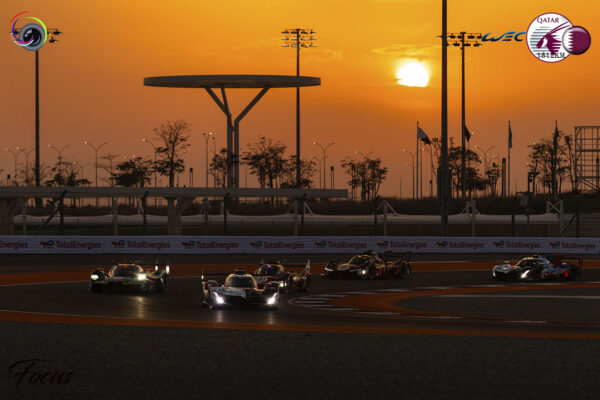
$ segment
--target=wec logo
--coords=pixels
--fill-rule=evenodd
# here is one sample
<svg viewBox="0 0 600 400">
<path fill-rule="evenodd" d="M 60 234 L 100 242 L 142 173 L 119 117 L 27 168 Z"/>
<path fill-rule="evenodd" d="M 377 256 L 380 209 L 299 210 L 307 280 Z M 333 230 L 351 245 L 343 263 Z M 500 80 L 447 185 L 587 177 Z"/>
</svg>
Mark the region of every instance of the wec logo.
<svg viewBox="0 0 600 400">
<path fill-rule="evenodd" d="M 387 248 L 389 246 L 389 242 L 388 241 L 385 241 L 381 242 L 377 242 L 378 247 L 383 248 Z"/>
<path fill-rule="evenodd" d="M 520 42 L 524 40 L 522 36 L 526 35 L 527 32 L 508 31 L 504 33 L 498 37 L 491 36 L 491 33 L 487 33 L 481 37 L 482 42 L 493 42 L 502 41 L 506 42 L 509 41 L 513 41 Z"/>
<path fill-rule="evenodd" d="M 254 242 L 250 242 L 250 244 L 253 248 L 258 249 L 260 249 L 263 245 L 262 241 L 258 241 Z"/>
</svg>

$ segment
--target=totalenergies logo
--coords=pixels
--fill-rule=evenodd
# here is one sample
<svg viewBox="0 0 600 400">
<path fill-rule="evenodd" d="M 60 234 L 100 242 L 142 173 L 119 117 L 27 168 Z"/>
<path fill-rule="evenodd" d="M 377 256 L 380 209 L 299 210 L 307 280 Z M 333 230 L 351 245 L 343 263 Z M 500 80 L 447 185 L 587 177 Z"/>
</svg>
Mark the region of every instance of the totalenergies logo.
<svg viewBox="0 0 600 400">
<path fill-rule="evenodd" d="M 502 241 L 494 242 L 493 242 L 497 249 L 498 248 L 504 248 L 505 244 L 505 242 L 501 240 Z"/>
<path fill-rule="evenodd" d="M 532 54 L 541 61 L 552 63 L 562 61 L 570 55 L 580 55 L 586 52 L 589 48 L 591 44 L 591 37 L 588 31 L 584 28 L 580 26 L 574 26 L 569 19 L 562 15 L 557 13 L 547 13 L 537 16 L 531 23 L 527 31 L 527 44 Z"/>
<path fill-rule="evenodd" d="M 446 241 L 440 241 L 436 242 L 437 246 L 441 248 L 446 248 L 448 246 L 448 242 Z"/>
<path fill-rule="evenodd" d="M 118 241 L 113 241 L 111 242 L 114 247 L 114 248 L 123 249 L 125 246 L 125 242 L 124 240 L 120 240 Z"/>
<path fill-rule="evenodd" d="M 194 248 L 196 244 L 197 243 L 193 240 L 191 240 L 189 241 L 180 243 L 184 246 L 184 248 L 189 250 Z"/>
<path fill-rule="evenodd" d="M 19 21 L 19 17 L 29 12 L 25 11 L 14 16 L 11 21 L 11 37 L 14 43 L 30 51 L 36 51 L 42 48 L 46 43 L 48 36 L 48 32 L 46 27 L 42 20 L 38 18 L 28 16 L 24 18 L 36 21 L 28 23 L 21 28 L 17 28 L 17 22 Z"/>
<path fill-rule="evenodd" d="M 41 241 L 40 244 L 46 249 L 50 249 L 54 248 L 55 243 L 54 240 L 50 240 L 46 241 Z"/>
<path fill-rule="evenodd" d="M 262 241 L 257 241 L 255 242 L 250 242 L 250 245 L 255 249 L 260 249 L 263 245 Z"/>
<path fill-rule="evenodd" d="M 319 248 L 326 248 L 327 246 L 327 242 L 324 240 L 320 241 L 316 241 L 314 242 L 315 246 L 317 246 Z"/>
<path fill-rule="evenodd" d="M 561 244 L 561 242 L 559 241 L 554 241 L 556 242 L 551 242 L 549 243 L 550 245 L 553 249 L 557 249 L 560 248 Z"/>
<path fill-rule="evenodd" d="M 380 248 L 387 248 L 389 246 L 389 242 L 388 241 L 385 241 L 381 242 L 377 242 L 377 246 Z"/>
</svg>

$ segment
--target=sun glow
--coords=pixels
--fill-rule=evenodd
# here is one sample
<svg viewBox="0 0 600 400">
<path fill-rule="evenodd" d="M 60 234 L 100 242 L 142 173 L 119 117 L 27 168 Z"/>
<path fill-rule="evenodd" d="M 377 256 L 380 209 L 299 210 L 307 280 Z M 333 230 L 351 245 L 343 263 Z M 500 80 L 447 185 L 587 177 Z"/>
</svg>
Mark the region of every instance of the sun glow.
<svg viewBox="0 0 600 400">
<path fill-rule="evenodd" d="M 421 64 L 417 62 L 411 62 L 404 65 L 398 70 L 396 75 L 397 79 L 397 82 L 399 85 L 416 87 L 426 87 L 428 83 L 429 79 L 429 75 L 425 67 Z"/>
</svg>

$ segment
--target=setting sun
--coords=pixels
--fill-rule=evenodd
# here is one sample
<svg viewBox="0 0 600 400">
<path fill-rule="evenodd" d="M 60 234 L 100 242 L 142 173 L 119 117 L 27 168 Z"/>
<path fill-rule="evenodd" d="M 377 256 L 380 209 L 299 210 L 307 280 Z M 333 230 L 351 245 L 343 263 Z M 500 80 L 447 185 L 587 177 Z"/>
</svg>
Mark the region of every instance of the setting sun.
<svg viewBox="0 0 600 400">
<path fill-rule="evenodd" d="M 426 87 L 428 83 L 429 79 L 429 75 L 425 67 L 421 64 L 417 62 L 412 62 L 404 65 L 398 70 L 397 75 L 397 84 L 405 86 L 422 87 Z"/>
</svg>

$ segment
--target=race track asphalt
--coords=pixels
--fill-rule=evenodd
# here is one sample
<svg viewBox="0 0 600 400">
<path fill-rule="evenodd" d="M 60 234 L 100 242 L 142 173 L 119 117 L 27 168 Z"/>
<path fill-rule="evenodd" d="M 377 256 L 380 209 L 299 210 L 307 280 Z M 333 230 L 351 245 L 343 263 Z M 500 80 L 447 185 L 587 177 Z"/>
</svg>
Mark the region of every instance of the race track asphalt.
<svg viewBox="0 0 600 400">
<path fill-rule="evenodd" d="M 543 290 L 522 286 L 517 298 L 510 287 L 496 294 L 488 292 L 462 297 L 448 291 L 475 285 L 494 285 L 487 270 L 463 270 L 458 263 L 452 271 L 419 271 L 417 263 L 411 280 L 323 280 L 314 275 L 310 292 L 283 295 L 279 311 L 247 310 L 208 310 L 200 305 L 199 277 L 185 276 L 171 278 L 167 294 L 89 294 L 86 282 L 0 285 L 0 328 L 1 346 L 0 387 L 2 398 L 272 398 L 396 398 L 419 399 L 474 398 L 597 398 L 600 387 L 600 339 L 599 290 L 586 282 L 600 282 L 600 269 L 586 269 L 581 288 L 554 287 Z M 337 311 L 292 305 L 299 297 L 352 292 L 391 293 L 395 290 L 424 293 L 428 287 L 436 295 L 405 298 L 396 305 L 420 313 L 432 312 L 502 318 L 560 320 L 569 324 L 507 323 L 503 320 L 474 318 L 452 319 L 413 318 L 409 316 Z M 27 260 L 28 270 L 37 275 L 40 268 Z M 44 272 L 65 270 L 62 266 L 45 267 Z M 5 277 L 14 269 L 5 264 Z"/>
</svg>

